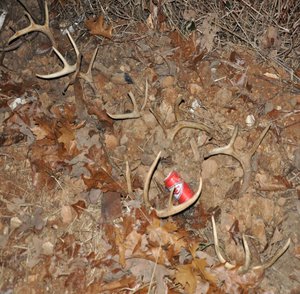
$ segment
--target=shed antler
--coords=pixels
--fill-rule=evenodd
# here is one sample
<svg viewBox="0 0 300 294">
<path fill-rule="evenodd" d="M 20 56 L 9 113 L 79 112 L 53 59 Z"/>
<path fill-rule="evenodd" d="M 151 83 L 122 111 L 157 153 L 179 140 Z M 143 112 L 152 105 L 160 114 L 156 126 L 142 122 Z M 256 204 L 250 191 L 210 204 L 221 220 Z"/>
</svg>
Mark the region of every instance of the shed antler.
<svg viewBox="0 0 300 294">
<path fill-rule="evenodd" d="M 36 23 L 35 22 L 30 14 L 26 11 L 25 14 L 29 20 L 31 24 L 27 27 L 16 32 L 8 41 L 8 43 L 10 43 L 14 40 L 28 33 L 33 32 L 37 32 L 35 31 L 41 32 L 47 36 L 50 40 L 53 46 L 56 46 L 55 40 L 51 30 L 50 31 L 49 22 L 49 15 L 47 3 L 45 0 L 44 6 L 45 16 L 45 20 L 43 25 L 40 25 Z"/>
<path fill-rule="evenodd" d="M 237 137 L 238 131 L 238 126 L 235 127 L 232 137 L 228 145 L 227 145 L 223 147 L 216 148 L 209 152 L 205 157 L 206 158 L 210 157 L 211 156 L 219 154 L 223 154 L 228 155 L 233 157 L 239 161 L 242 167 L 244 172 L 243 181 L 240 192 L 241 194 L 245 192 L 248 188 L 250 183 L 252 169 L 251 164 L 251 160 L 254 154 L 265 136 L 268 131 L 270 127 L 270 123 L 264 130 L 261 134 L 260 136 L 255 142 L 252 147 L 248 152 L 244 153 L 235 150 L 234 144 Z"/>
<path fill-rule="evenodd" d="M 200 195 L 202 188 L 202 178 L 200 177 L 199 185 L 198 188 L 197 192 L 193 195 L 193 197 L 183 203 L 179 205 L 175 206 L 172 203 L 173 191 L 170 192 L 170 195 L 168 203 L 168 207 L 165 209 L 159 210 L 155 209 L 157 216 L 162 218 L 170 216 L 178 213 L 186 209 L 194 204 L 198 199 Z M 152 176 L 153 178 L 154 171 L 159 161 L 161 156 L 161 152 L 159 152 L 156 158 L 152 164 L 149 170 L 145 180 L 144 187 L 144 200 L 145 204 L 148 208 L 152 207 L 149 200 L 149 192 Z"/>
<path fill-rule="evenodd" d="M 133 104 L 134 109 L 131 113 L 117 114 L 114 115 L 107 112 L 107 115 L 112 118 L 115 119 L 128 119 L 139 118 L 141 115 L 138 109 L 138 107 L 134 96 L 132 92 L 129 92 L 128 94 Z"/>
<path fill-rule="evenodd" d="M 63 63 L 63 69 L 57 72 L 51 74 L 45 75 L 36 74 L 37 77 L 44 79 L 52 79 L 61 77 L 69 74 L 74 72 L 79 69 L 80 63 L 80 53 L 70 33 L 68 31 L 67 34 L 71 43 L 73 46 L 76 53 L 76 63 L 72 65 L 70 65 L 58 50 L 54 47 L 53 48 L 54 51 L 61 60 Z"/>
<path fill-rule="evenodd" d="M 251 259 L 251 255 L 247 241 L 244 234 L 243 235 L 243 242 L 245 253 L 245 264 L 239 267 L 236 265 L 230 263 L 222 256 L 220 248 L 218 239 L 216 226 L 214 216 L 212 216 L 213 234 L 215 251 L 220 262 L 224 264 L 225 268 L 230 269 L 238 268 L 237 270 L 239 274 L 244 274 L 250 271 L 261 270 L 265 270 L 273 265 L 285 252 L 288 248 L 290 244 L 290 237 L 282 248 L 277 250 L 277 251 L 273 256 L 263 263 L 257 266 L 250 267 Z"/>
<path fill-rule="evenodd" d="M 181 129 L 186 128 L 197 129 L 205 131 L 210 134 L 212 133 L 212 129 L 206 125 L 202 123 L 187 121 L 180 121 L 172 128 L 167 130 L 167 135 L 170 140 L 173 141 L 176 135 Z"/>
</svg>

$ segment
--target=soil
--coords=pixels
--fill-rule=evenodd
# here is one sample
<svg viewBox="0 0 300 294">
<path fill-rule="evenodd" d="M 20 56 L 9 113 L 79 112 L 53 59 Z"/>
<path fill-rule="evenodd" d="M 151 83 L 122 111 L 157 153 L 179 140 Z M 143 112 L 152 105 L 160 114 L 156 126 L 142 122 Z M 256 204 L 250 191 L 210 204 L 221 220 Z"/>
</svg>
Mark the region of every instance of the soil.
<svg viewBox="0 0 300 294">
<path fill-rule="evenodd" d="M 77 75 L 68 89 L 64 91 L 72 75 L 50 80 L 38 78 L 35 74 L 47 74 L 60 70 L 62 65 L 46 37 L 41 34 L 16 50 L 5 53 L 1 69 L 0 91 L 1 149 L 0 238 L 1 262 L 0 283 L 1 293 L 300 293 L 300 93 L 284 70 L 271 62 L 262 60 L 256 53 L 240 45 L 229 44 L 208 52 L 197 47 L 196 35 L 185 38 L 175 31 L 156 31 L 138 22 L 131 30 L 131 38 L 114 36 L 110 39 L 76 31 L 71 34 L 83 57 L 79 71 L 86 72 L 96 47 L 98 51 L 92 69 L 93 82 L 89 83 Z M 159 151 L 163 152 L 151 183 L 149 199 L 154 208 L 161 209 L 167 206 L 168 193 L 164 186 L 164 178 L 175 169 L 195 192 L 201 175 L 203 181 L 201 196 L 195 205 L 176 215 L 159 220 L 154 211 L 146 207 L 143 197 L 145 179 L 152 163 Z M 53 31 L 60 51 L 70 64 L 76 63 L 76 56 L 69 39 L 58 29 Z M 213 214 L 216 220 L 218 236 L 222 253 L 236 267 L 229 271 L 216 256 L 211 220 Z M 246 172 L 250 179 L 244 178 L 245 171 L 236 157 L 244 158 L 266 128 L 269 128 L 251 158 L 251 170 Z M 236 126 L 239 130 L 234 145 L 237 156 L 233 157 L 223 154 L 209 156 L 210 151 L 229 144 Z M 255 271 L 254 266 L 265 262 L 290 239 L 289 247 L 276 262 L 264 271 Z M 243 234 L 250 245 L 251 263 L 249 273 L 239 273 L 238 269 L 244 262 Z M 171 131 L 181 120 L 202 123 L 202 129 L 184 128 L 171 138 Z M 138 117 L 126 119 L 113 119 L 108 114 L 130 114 L 134 108 L 132 98 L 136 101 Z M 242 182 L 248 184 L 242 192 Z"/>
</svg>

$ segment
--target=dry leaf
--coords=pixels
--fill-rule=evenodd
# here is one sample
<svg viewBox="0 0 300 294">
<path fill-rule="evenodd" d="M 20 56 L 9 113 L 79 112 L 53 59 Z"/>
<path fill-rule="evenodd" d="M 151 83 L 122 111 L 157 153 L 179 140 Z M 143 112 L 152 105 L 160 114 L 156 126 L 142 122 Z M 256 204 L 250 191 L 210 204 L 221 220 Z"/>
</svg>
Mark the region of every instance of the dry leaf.
<svg viewBox="0 0 300 294">
<path fill-rule="evenodd" d="M 118 192 L 109 192 L 111 191 L 103 193 L 101 200 L 101 222 L 104 223 L 111 223 L 116 219 L 122 215 L 122 213 L 121 194 Z"/>
<path fill-rule="evenodd" d="M 78 218 L 86 208 L 86 204 L 85 201 L 81 200 L 78 200 L 77 202 L 71 205 L 71 207 L 76 211 Z"/>
<path fill-rule="evenodd" d="M 215 276 L 211 274 L 206 270 L 207 264 L 206 260 L 205 259 L 201 259 L 198 258 L 194 259 L 192 263 L 195 268 L 200 271 L 204 279 L 209 282 L 215 284 L 217 280 Z"/>
<path fill-rule="evenodd" d="M 104 22 L 104 18 L 101 14 L 98 18 L 90 19 L 86 20 L 85 24 L 86 26 L 89 30 L 92 35 L 97 35 L 105 37 L 109 39 L 113 38 L 112 37 L 112 25 L 106 25 Z"/>
<path fill-rule="evenodd" d="M 192 264 L 187 264 L 185 265 L 181 265 L 177 266 L 177 271 L 175 275 L 175 277 L 176 281 L 182 285 L 189 294 L 194 294 L 197 286 L 197 280 L 196 275 L 194 272 Z"/>
</svg>

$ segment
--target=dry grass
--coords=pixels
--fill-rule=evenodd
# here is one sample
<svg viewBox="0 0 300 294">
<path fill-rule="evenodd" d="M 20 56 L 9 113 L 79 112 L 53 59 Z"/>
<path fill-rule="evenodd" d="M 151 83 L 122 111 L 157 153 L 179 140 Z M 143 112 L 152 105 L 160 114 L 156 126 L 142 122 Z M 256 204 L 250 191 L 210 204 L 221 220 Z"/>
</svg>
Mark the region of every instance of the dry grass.
<svg viewBox="0 0 300 294">
<path fill-rule="evenodd" d="M 214 39 L 215 47 L 226 45 L 228 43 L 243 44 L 255 50 L 260 58 L 264 61 L 270 60 L 278 64 L 290 73 L 292 81 L 299 82 L 299 77 L 293 74 L 300 68 L 300 2 L 295 0 L 279 0 L 273 1 L 267 0 L 261 1 L 257 0 L 251 1 L 247 0 L 237 1 L 211 1 L 182 0 L 178 1 L 163 1 L 162 6 L 158 7 L 164 16 L 167 24 L 173 29 L 179 30 L 182 34 L 187 36 L 191 30 L 196 30 L 202 35 L 201 27 L 207 18 L 211 19 L 211 23 L 217 27 L 217 33 Z M 83 23 L 86 18 L 103 14 L 109 22 L 117 19 L 125 21 L 125 25 L 117 26 L 118 36 L 126 36 L 130 35 L 130 28 L 132 24 L 138 21 L 144 22 L 153 11 L 153 4 L 143 1 L 116 1 L 84 0 L 76 1 L 71 0 L 67 1 L 59 1 L 55 2 L 59 7 L 60 14 L 58 18 L 66 20 L 72 20 L 78 23 L 78 27 L 85 28 Z M 269 44 L 262 44 L 264 38 L 267 31 L 270 27 L 274 28 L 278 37 L 279 42 L 271 39 Z"/>
</svg>

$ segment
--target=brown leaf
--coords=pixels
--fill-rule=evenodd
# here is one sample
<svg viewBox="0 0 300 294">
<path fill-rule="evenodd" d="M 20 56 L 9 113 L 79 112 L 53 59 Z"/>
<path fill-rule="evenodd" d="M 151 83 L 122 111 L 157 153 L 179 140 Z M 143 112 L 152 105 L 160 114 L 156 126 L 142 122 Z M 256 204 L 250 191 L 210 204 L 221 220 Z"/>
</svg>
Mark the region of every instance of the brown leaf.
<svg viewBox="0 0 300 294">
<path fill-rule="evenodd" d="M 205 259 L 195 258 L 192 263 L 195 268 L 199 271 L 200 271 L 204 279 L 211 283 L 215 284 L 217 280 L 216 281 L 216 277 L 209 273 L 206 269 L 207 265 L 208 266 L 206 261 Z"/>
<path fill-rule="evenodd" d="M 85 25 L 89 30 L 92 35 L 99 35 L 107 38 L 110 39 L 112 38 L 112 25 L 107 25 L 105 24 L 103 15 L 101 15 L 97 18 L 89 19 L 85 21 Z"/>
<path fill-rule="evenodd" d="M 86 206 L 86 205 L 85 201 L 81 200 L 78 200 L 77 202 L 71 205 L 71 207 L 76 211 L 78 218 L 82 213 L 87 207 Z"/>
<path fill-rule="evenodd" d="M 117 192 L 105 192 L 107 193 L 103 193 L 101 204 L 101 222 L 104 223 L 110 223 L 122 215 L 121 196 L 121 194 Z"/>
<path fill-rule="evenodd" d="M 176 281 L 182 285 L 189 294 L 194 294 L 197 286 L 197 280 L 195 272 L 194 272 L 192 264 L 187 264 L 185 265 L 181 265 L 177 266 L 177 270 L 175 276 Z"/>
<path fill-rule="evenodd" d="M 136 282 L 136 278 L 132 276 L 129 277 L 125 277 L 121 279 L 119 279 L 115 281 L 103 283 L 95 282 L 89 285 L 85 292 L 85 293 L 89 294 L 89 293 L 93 294 L 96 293 L 102 293 L 105 291 L 109 291 L 109 293 L 118 293 L 120 292 L 115 290 L 121 289 L 132 288 Z"/>
</svg>

